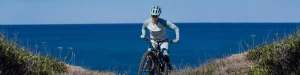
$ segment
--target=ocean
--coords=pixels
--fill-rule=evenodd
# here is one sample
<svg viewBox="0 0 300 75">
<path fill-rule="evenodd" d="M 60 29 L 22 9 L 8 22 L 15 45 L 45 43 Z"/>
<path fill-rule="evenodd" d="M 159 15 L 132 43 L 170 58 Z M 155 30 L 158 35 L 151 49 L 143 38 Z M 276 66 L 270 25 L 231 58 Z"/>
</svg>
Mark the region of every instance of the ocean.
<svg viewBox="0 0 300 75">
<path fill-rule="evenodd" d="M 32 25 L 0 25 L 0 29 L 4 30 L 9 39 L 12 40 L 14 33 L 18 33 L 17 37 L 19 46 L 24 48 L 28 48 L 32 51 L 36 51 L 36 49 L 42 53 L 45 53 L 45 49 L 50 51 L 51 57 L 59 59 L 60 57 L 60 53 L 58 47 L 62 47 L 61 58 L 66 57 L 69 52 L 66 62 L 77 66 L 80 66 L 94 70 L 108 70 L 118 72 L 128 71 L 130 75 L 136 75 L 141 58 L 144 52 L 147 50 L 148 42 L 140 39 L 142 24 L 136 23 L 132 24 L 128 23 L 126 24 L 66 24 Z M 264 41 L 271 42 L 285 37 L 289 34 L 294 34 L 299 23 L 174 23 L 180 28 L 180 42 L 177 44 L 170 44 L 170 55 L 172 64 L 176 66 L 176 68 L 184 68 L 184 66 L 197 66 L 211 59 L 220 58 L 234 54 L 244 52 L 253 47 L 253 45 L 261 45 Z M 170 40 L 175 38 L 175 32 L 171 30 L 166 30 Z M 71 59 L 72 51 L 75 58 Z M 149 36 L 149 32 L 147 30 L 147 36 Z M 68 49 L 72 47 L 72 50 Z"/>
</svg>

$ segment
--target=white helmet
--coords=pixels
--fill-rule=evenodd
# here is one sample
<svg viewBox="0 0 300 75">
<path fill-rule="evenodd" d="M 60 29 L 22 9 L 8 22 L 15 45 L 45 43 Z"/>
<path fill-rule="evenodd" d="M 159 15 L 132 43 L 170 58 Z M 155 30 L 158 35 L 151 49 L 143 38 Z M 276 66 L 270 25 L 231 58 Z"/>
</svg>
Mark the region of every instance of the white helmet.
<svg viewBox="0 0 300 75">
<path fill-rule="evenodd" d="M 151 15 L 158 15 L 158 17 L 161 13 L 161 8 L 159 6 L 155 5 L 153 7 L 152 5 L 151 12 L 150 10 Z"/>
</svg>

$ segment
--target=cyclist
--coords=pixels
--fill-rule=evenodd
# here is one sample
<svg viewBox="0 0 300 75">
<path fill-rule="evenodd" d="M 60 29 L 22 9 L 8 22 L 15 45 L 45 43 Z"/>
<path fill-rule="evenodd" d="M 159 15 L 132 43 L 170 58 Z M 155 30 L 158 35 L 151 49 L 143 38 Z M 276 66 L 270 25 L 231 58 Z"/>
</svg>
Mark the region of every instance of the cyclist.
<svg viewBox="0 0 300 75">
<path fill-rule="evenodd" d="M 145 37 L 146 39 L 145 32 L 147 28 L 150 32 L 150 38 L 158 40 L 167 40 L 168 38 L 167 34 L 166 33 L 166 28 L 170 29 L 175 31 L 176 37 L 177 38 L 171 41 L 174 43 L 178 43 L 179 41 L 179 28 L 171 22 L 164 19 L 160 18 L 159 17 L 162 11 L 160 7 L 161 6 L 153 5 L 150 12 L 151 14 L 151 18 L 144 21 L 142 28 L 142 35 L 140 37 L 144 39 Z M 167 64 L 171 71 L 172 69 L 172 68 L 170 64 L 169 51 L 168 42 L 164 42 L 159 45 L 162 51 L 163 55 L 163 59 Z M 151 51 L 156 44 L 153 40 L 151 40 L 151 44 L 149 44 L 148 49 L 148 51 Z"/>
</svg>

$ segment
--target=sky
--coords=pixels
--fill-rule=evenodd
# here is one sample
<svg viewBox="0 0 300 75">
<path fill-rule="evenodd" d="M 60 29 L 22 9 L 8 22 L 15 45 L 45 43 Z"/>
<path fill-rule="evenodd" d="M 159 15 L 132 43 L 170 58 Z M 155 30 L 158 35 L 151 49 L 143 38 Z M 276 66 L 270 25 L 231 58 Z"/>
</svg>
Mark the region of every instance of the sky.
<svg viewBox="0 0 300 75">
<path fill-rule="evenodd" d="M 162 13 L 160 17 L 175 23 L 198 22 L 300 22 L 300 0 L 0 0 L 0 25 L 3 24 L 78 24 L 111 23 L 141 23 L 150 18 L 150 9 L 152 5 L 159 5 L 162 9 Z"/>
</svg>

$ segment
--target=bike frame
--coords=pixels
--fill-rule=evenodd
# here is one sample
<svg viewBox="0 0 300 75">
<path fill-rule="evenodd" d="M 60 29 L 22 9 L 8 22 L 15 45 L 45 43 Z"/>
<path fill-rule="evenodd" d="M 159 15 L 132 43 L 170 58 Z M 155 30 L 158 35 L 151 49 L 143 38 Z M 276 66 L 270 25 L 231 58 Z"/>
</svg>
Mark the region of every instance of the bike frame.
<svg viewBox="0 0 300 75">
<path fill-rule="evenodd" d="M 172 40 L 158 40 L 150 38 L 150 41 L 149 39 L 149 38 L 145 39 L 151 42 L 149 43 L 151 44 L 152 43 L 151 40 L 155 41 L 156 43 L 155 47 L 154 45 L 154 50 L 151 50 L 152 53 L 153 51 L 156 57 L 156 60 L 155 60 L 159 66 L 160 67 L 161 67 L 166 64 L 163 59 L 162 57 L 161 50 L 160 46 L 159 45 L 163 42 L 173 43 L 170 41 Z"/>
</svg>

